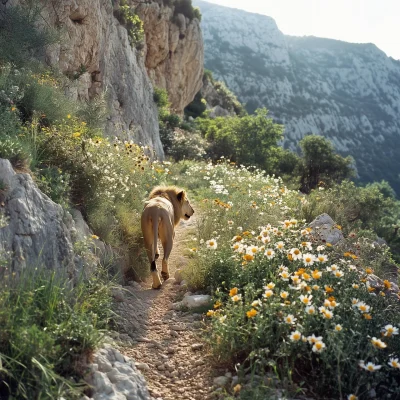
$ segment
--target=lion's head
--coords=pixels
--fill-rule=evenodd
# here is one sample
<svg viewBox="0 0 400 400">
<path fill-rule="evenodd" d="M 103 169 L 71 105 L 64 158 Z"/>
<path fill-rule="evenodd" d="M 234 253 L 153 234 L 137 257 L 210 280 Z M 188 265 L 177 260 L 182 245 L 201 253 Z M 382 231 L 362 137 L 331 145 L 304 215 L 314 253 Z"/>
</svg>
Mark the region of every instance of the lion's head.
<svg viewBox="0 0 400 400">
<path fill-rule="evenodd" d="M 177 195 L 177 199 L 181 206 L 181 218 L 186 219 L 184 220 L 189 220 L 190 218 L 194 213 L 194 211 L 190 203 L 186 193 L 183 189 L 182 191 L 178 192 Z"/>
<path fill-rule="evenodd" d="M 159 186 L 154 188 L 150 194 L 149 199 L 152 199 L 156 197 L 163 197 L 167 199 L 172 203 L 174 210 L 174 220 L 176 226 L 180 219 L 189 220 L 192 215 L 194 214 L 194 210 L 190 204 L 186 191 L 182 189 L 175 186 Z"/>
</svg>

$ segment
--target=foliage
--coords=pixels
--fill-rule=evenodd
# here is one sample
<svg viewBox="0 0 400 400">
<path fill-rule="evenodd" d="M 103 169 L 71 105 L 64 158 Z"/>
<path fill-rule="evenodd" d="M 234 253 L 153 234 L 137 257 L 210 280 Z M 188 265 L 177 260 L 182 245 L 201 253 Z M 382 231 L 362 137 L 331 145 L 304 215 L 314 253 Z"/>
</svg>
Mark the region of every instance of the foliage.
<svg viewBox="0 0 400 400">
<path fill-rule="evenodd" d="M 171 139 L 171 143 L 166 154 L 171 157 L 176 161 L 179 161 L 185 159 L 195 160 L 199 160 L 203 159 L 206 153 L 207 143 L 201 136 L 198 132 L 191 132 L 180 128 L 176 128 L 173 132 Z"/>
<path fill-rule="evenodd" d="M 7 159 L 10 161 L 14 168 L 21 169 L 25 167 L 28 159 L 28 155 L 22 145 L 20 141 L 14 138 L 2 137 L 4 136 L 0 135 L 0 158 Z"/>
<path fill-rule="evenodd" d="M 199 91 L 195 96 L 193 100 L 189 105 L 185 107 L 184 112 L 186 116 L 190 117 L 195 118 L 203 116 L 203 115 L 207 108 L 206 103 L 207 105 L 206 100 L 202 98 L 201 91 Z"/>
<path fill-rule="evenodd" d="M 5 111 L 11 111 L 14 113 L 8 116 L 8 124 L 10 127 L 14 124 L 19 125 L 18 117 L 23 122 L 29 121 L 35 116 L 41 118 L 43 124 L 49 124 L 61 119 L 66 115 L 74 113 L 76 108 L 73 102 L 67 99 L 63 90 L 63 80 L 51 72 L 38 67 L 33 70 L 28 68 L 18 69 L 14 68 L 11 64 L 5 64 L 0 67 L 0 104 Z"/>
<path fill-rule="evenodd" d="M 222 102 L 221 106 L 226 109 L 234 111 L 237 115 L 242 116 L 246 114 L 246 112 L 243 106 L 239 101 L 234 93 L 228 89 L 224 83 L 220 81 L 216 81 L 212 80 L 213 85 L 215 89 L 220 97 Z"/>
<path fill-rule="evenodd" d="M 241 117 L 236 116 L 232 117 L 219 117 L 212 119 L 198 118 L 196 121 L 199 129 L 205 137 L 210 143 L 210 151 L 211 155 L 214 160 L 224 156 L 235 162 L 246 165 L 256 165 L 270 171 L 276 161 L 271 155 L 273 149 L 277 147 L 277 141 L 282 138 L 283 127 L 273 122 L 271 118 L 268 118 L 268 113 L 266 109 L 260 109 L 253 115 L 248 115 Z"/>
<path fill-rule="evenodd" d="M 165 108 L 170 107 L 170 105 L 168 97 L 168 92 L 164 89 L 156 87 L 154 88 L 153 99 L 155 103 L 156 103 L 158 108 Z"/>
<path fill-rule="evenodd" d="M 125 26 L 128 32 L 129 40 L 131 46 L 140 49 L 143 47 L 144 37 L 144 31 L 143 22 L 132 7 L 126 4 L 122 1 L 118 9 L 114 10 L 114 16 L 118 19 L 121 24 Z"/>
<path fill-rule="evenodd" d="M 219 362 L 240 363 L 239 369 L 261 376 L 268 371 L 273 371 L 281 379 L 286 378 L 291 384 L 303 382 L 316 395 L 323 396 L 328 392 L 331 398 L 344 398 L 353 394 L 365 399 L 372 388 L 380 399 L 393 398 L 399 395 L 400 364 L 398 364 L 399 335 L 389 333 L 389 324 L 399 328 L 400 320 L 398 297 L 388 291 L 392 284 L 388 281 L 374 289 L 367 278 L 373 273 L 384 273 L 381 267 L 390 261 L 390 254 L 385 247 L 372 247 L 372 241 L 361 231 L 353 231 L 337 246 L 319 242 L 302 220 L 296 219 L 297 206 L 293 205 L 299 194 L 286 189 L 281 180 L 265 176 L 259 169 L 254 172 L 244 167 L 236 168 L 226 163 L 203 165 L 184 163 L 181 168 L 187 184 L 202 201 L 203 215 L 198 227 L 197 243 L 191 244 L 192 260 L 185 277 L 191 285 L 208 289 L 215 296 L 215 306 L 208 313 L 211 319 L 210 344 Z M 366 370 L 369 361 L 381 367 L 372 373 Z"/>
<path fill-rule="evenodd" d="M 66 279 L 62 278 L 62 272 L 58 275 L 45 270 L 25 271 L 19 278 L 3 267 L 2 282 L 0 289 L 0 323 L 2 328 L 0 332 L 0 395 L 26 399 L 39 398 L 58 398 L 63 396 L 67 398 L 78 398 L 84 385 L 80 381 L 84 372 L 82 368 L 86 359 L 102 339 L 102 331 L 106 326 L 111 314 L 110 280 L 100 273 L 91 277 L 89 281 L 81 280 L 74 286 Z M 69 376 L 68 380 L 61 376 Z"/>
<path fill-rule="evenodd" d="M 336 183 L 340 183 L 341 181 L 354 175 L 353 165 L 354 161 L 351 157 L 344 158 L 339 155 L 334 153 L 333 145 L 324 137 L 315 135 L 310 135 L 305 137 L 299 142 L 303 155 L 303 162 L 301 180 L 301 192 L 308 193 L 313 189 L 317 187 L 321 181 L 329 185 Z"/>
<path fill-rule="evenodd" d="M 197 7 L 193 7 L 192 2 L 192 0 L 175 0 L 174 7 L 175 5 L 174 11 L 174 15 L 177 16 L 178 14 L 182 14 L 190 20 L 190 21 L 196 18 L 200 21 L 201 21 L 201 13 L 199 8 Z"/>
<path fill-rule="evenodd" d="M 36 173 L 36 183 L 38 187 L 41 191 L 47 195 L 55 202 L 67 209 L 70 205 L 70 175 L 55 167 L 49 167 L 42 170 L 38 170 Z"/>
<path fill-rule="evenodd" d="M 299 208 L 297 214 L 309 222 L 322 213 L 328 214 L 349 233 L 356 229 L 364 229 L 374 230 L 377 235 L 385 239 L 391 248 L 396 261 L 400 262 L 400 239 L 398 229 L 400 225 L 400 205 L 394 194 L 393 189 L 385 182 L 369 184 L 364 187 L 358 187 L 353 182 L 343 181 L 342 183 L 326 190 L 322 187 L 318 190 L 314 190 L 306 197 L 302 197 L 298 204 Z"/>
<path fill-rule="evenodd" d="M 43 56 L 46 47 L 56 42 L 58 39 L 56 32 L 45 25 L 38 30 L 38 24 L 41 14 L 41 7 L 36 1 L 26 1 L 23 6 L 3 7 L 0 13 L 0 61 L 5 62 L 10 62 L 19 67 L 23 66 L 32 61 L 32 58 L 39 58 Z"/>
</svg>

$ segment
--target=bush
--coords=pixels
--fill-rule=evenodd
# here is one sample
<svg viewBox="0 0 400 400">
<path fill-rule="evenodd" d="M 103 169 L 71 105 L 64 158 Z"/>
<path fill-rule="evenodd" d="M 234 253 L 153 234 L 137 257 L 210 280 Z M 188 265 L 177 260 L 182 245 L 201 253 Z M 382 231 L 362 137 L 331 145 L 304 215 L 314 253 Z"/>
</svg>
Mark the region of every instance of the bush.
<svg viewBox="0 0 400 400">
<path fill-rule="evenodd" d="M 201 16 L 200 9 L 197 7 L 193 7 L 192 2 L 192 0 L 176 0 L 174 6 L 175 6 L 174 11 L 174 15 L 182 14 L 186 17 L 191 21 L 195 18 L 199 19 L 199 21 L 201 20 Z"/>
<path fill-rule="evenodd" d="M 364 187 L 357 187 L 353 182 L 343 181 L 342 183 L 326 190 L 322 187 L 318 190 L 311 191 L 310 195 L 306 197 L 302 197 L 300 202 L 298 202 L 298 214 L 300 218 L 304 218 L 309 222 L 322 213 L 327 213 L 340 225 L 344 227 L 345 233 L 350 233 L 355 230 L 359 229 L 368 230 L 374 230 L 375 234 L 385 239 L 391 248 L 396 261 L 399 262 L 400 258 L 400 239 L 397 226 L 400 226 L 400 205 L 398 200 L 394 196 L 393 191 L 387 182 L 369 184 Z"/>
<path fill-rule="evenodd" d="M 121 24 L 125 26 L 128 32 L 129 40 L 131 46 L 138 49 L 142 48 L 145 35 L 144 31 L 143 22 L 140 18 L 135 12 L 132 7 L 122 2 L 118 9 L 114 10 L 114 16 L 118 19 Z"/>
<path fill-rule="evenodd" d="M 182 129 L 176 128 L 173 132 L 171 139 L 170 145 L 165 155 L 172 157 L 175 161 L 179 161 L 185 159 L 195 160 L 199 160 L 203 159 L 206 153 L 207 143 L 201 136 L 198 132 L 192 132 Z"/>
<path fill-rule="evenodd" d="M 345 158 L 334 153 L 333 145 L 325 137 L 314 135 L 310 135 L 303 138 L 299 143 L 303 153 L 303 162 L 301 176 L 301 192 L 308 193 L 322 182 L 328 187 L 335 183 L 339 183 L 345 179 L 348 179 L 354 176 L 354 160 L 350 157 Z"/>
<path fill-rule="evenodd" d="M 267 117 L 268 111 L 265 109 L 260 109 L 253 115 L 248 115 L 241 117 L 236 116 L 232 117 L 220 117 L 213 119 L 198 118 L 196 122 L 199 129 L 205 137 L 210 143 L 210 155 L 214 160 L 218 159 L 222 156 L 226 157 L 235 162 L 246 165 L 258 166 L 270 172 L 276 161 L 271 155 L 271 151 L 277 147 L 277 142 L 282 136 L 283 126 L 273 123 L 272 119 Z"/>
<path fill-rule="evenodd" d="M 170 107 L 170 105 L 168 97 L 168 93 L 165 89 L 161 89 L 161 88 L 156 87 L 154 88 L 153 99 L 155 103 L 156 103 L 158 108 L 166 108 Z"/>
<path fill-rule="evenodd" d="M 0 61 L 5 62 L 10 62 L 19 67 L 20 67 L 32 62 L 32 58 L 43 58 L 46 47 L 58 41 L 58 36 L 54 30 L 45 25 L 38 29 L 38 22 L 41 16 L 41 6 L 32 0 L 24 4 L 24 6 L 3 7 L 0 13 Z"/>
<path fill-rule="evenodd" d="M 54 272 L 42 271 L 26 271 L 18 278 L 3 269 L 0 291 L 0 356 L 0 396 L 28 399 L 37 398 L 75 398 L 82 394 L 83 387 L 80 381 L 84 372 L 83 367 L 92 352 L 102 339 L 102 330 L 106 327 L 111 314 L 111 300 L 109 279 L 99 274 L 86 281 L 82 280 L 75 286 Z M 62 378 L 67 375 L 69 379 Z"/>
</svg>

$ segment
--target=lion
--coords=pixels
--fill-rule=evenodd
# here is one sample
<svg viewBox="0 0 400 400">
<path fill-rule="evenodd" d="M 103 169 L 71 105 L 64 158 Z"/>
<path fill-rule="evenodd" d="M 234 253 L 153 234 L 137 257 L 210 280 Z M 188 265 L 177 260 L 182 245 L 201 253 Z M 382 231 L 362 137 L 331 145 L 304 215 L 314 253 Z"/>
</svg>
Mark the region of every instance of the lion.
<svg viewBox="0 0 400 400">
<path fill-rule="evenodd" d="M 157 269 L 156 261 L 159 257 L 158 238 L 160 238 L 164 251 L 164 256 L 162 262 L 162 270 L 161 275 L 164 281 L 169 279 L 168 259 L 172 250 L 175 233 L 175 226 L 179 223 L 180 219 L 188 220 L 195 213 L 188 199 L 185 191 L 175 186 L 157 186 L 150 192 L 149 199 L 145 204 L 141 218 L 141 226 L 144 239 L 144 243 L 149 261 L 151 266 L 151 271 L 153 282 L 152 289 L 160 289 L 162 284 Z"/>
</svg>

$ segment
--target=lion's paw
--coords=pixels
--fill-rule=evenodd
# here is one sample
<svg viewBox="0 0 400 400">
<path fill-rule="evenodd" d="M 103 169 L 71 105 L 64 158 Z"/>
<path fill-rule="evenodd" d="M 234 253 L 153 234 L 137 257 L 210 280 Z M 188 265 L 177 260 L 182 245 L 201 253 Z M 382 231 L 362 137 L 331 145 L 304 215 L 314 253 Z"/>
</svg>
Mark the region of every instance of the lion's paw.
<svg viewBox="0 0 400 400">
<path fill-rule="evenodd" d="M 162 270 L 161 275 L 162 279 L 165 281 L 169 279 L 169 277 L 170 277 L 168 272 L 163 272 Z"/>
<path fill-rule="evenodd" d="M 152 284 L 152 289 L 156 290 L 160 290 L 162 286 L 162 284 L 160 284 L 160 285 L 156 287 L 153 285 Z"/>
</svg>

